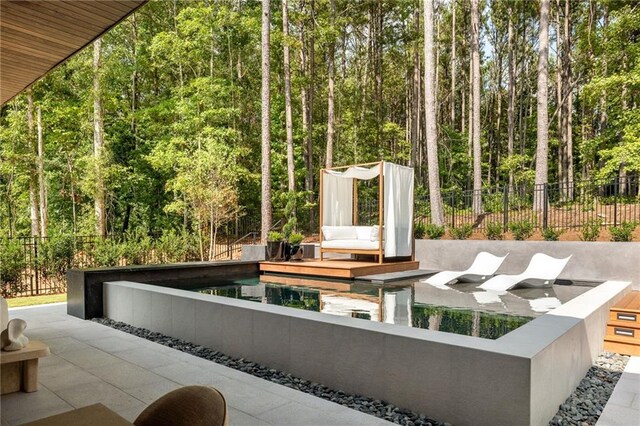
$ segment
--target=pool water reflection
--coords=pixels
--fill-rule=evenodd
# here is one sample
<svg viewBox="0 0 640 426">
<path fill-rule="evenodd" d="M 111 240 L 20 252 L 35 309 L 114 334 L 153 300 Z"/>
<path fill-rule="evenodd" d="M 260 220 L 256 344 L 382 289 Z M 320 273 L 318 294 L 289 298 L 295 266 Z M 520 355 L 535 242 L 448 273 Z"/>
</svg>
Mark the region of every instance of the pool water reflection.
<svg viewBox="0 0 640 426">
<path fill-rule="evenodd" d="M 476 284 L 458 284 L 446 287 L 434 287 L 418 281 L 395 283 L 391 285 L 377 286 L 367 283 L 351 283 L 309 280 L 299 281 L 294 286 L 261 282 L 259 277 L 217 283 L 217 285 L 193 290 L 202 293 L 325 313 L 393 324 L 493 339 L 498 338 L 591 288 L 577 285 L 560 286 L 544 289 L 526 289 L 500 293 L 490 293 L 479 290 Z"/>
</svg>

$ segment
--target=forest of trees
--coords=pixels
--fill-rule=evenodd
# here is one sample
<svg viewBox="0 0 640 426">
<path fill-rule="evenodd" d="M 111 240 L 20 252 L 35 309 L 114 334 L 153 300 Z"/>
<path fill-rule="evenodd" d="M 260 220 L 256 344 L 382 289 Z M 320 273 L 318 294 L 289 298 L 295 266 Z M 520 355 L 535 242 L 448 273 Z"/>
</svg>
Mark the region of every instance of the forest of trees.
<svg viewBox="0 0 640 426">
<path fill-rule="evenodd" d="M 295 211 L 300 229 L 307 230 L 314 221 L 320 167 L 387 160 L 416 167 L 417 195 L 433 194 L 431 220 L 441 222 L 442 206 L 435 202 L 439 191 L 562 182 L 570 200 L 572 181 L 588 179 L 608 180 L 640 172 L 640 2 L 612 0 L 287 0 L 264 2 L 240 0 L 153 0 L 94 43 L 2 107 L 0 114 L 0 234 L 7 236 L 43 236 L 59 233 L 107 235 L 142 229 L 156 233 L 166 230 L 196 232 L 211 243 L 221 225 L 242 215 L 260 220 L 266 208 L 275 221 Z M 473 211 L 482 212 L 482 200 L 476 200 Z M 270 228 L 271 217 L 264 221 L 263 233 Z"/>
</svg>

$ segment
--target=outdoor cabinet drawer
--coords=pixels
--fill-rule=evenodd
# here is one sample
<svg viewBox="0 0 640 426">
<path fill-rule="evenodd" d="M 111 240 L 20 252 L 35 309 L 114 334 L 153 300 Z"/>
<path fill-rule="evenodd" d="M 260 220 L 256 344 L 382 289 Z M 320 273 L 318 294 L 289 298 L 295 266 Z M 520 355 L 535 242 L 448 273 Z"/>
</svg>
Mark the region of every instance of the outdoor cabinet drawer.
<svg viewBox="0 0 640 426">
<path fill-rule="evenodd" d="M 610 321 L 614 321 L 617 323 L 628 323 L 630 327 L 640 327 L 640 314 L 636 313 L 612 310 L 610 313 Z"/>
<path fill-rule="evenodd" d="M 622 337 L 636 340 L 640 343 L 640 328 L 629 327 L 617 324 L 615 325 L 607 325 L 607 336 L 612 337 Z"/>
</svg>

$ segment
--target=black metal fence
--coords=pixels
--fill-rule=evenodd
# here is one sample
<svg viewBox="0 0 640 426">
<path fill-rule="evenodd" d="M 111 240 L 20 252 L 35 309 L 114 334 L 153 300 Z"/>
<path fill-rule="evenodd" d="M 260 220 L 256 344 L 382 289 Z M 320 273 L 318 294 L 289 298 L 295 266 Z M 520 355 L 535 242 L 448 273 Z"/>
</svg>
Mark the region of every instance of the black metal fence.
<svg viewBox="0 0 640 426">
<path fill-rule="evenodd" d="M 490 223 L 501 223 L 506 231 L 510 223 L 525 221 L 530 222 L 535 229 L 571 229 L 580 228 L 590 222 L 597 222 L 602 228 L 617 226 L 624 222 L 640 222 L 640 176 L 626 176 L 610 181 L 578 181 L 561 184 L 555 183 L 538 185 L 500 186 L 479 191 L 448 191 L 442 193 L 446 227 L 455 228 L 470 224 L 475 231 L 482 231 Z M 425 223 L 430 223 L 430 199 L 426 196 L 416 199 L 415 214 L 418 221 Z M 478 208 L 474 208 L 474 202 L 478 204 Z"/>
</svg>

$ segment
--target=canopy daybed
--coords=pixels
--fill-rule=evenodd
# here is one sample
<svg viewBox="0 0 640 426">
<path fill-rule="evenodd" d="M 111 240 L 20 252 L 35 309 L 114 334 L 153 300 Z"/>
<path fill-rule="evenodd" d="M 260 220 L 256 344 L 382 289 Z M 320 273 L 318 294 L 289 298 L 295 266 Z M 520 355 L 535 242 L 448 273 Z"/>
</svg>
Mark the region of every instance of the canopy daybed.
<svg viewBox="0 0 640 426">
<path fill-rule="evenodd" d="M 413 191 L 414 173 L 413 168 L 382 161 L 373 163 L 324 169 L 320 173 L 320 260 L 323 260 L 324 252 L 377 255 L 378 263 L 383 263 L 384 258 L 403 257 L 413 257 Z M 358 226 L 357 195 L 357 180 L 369 180 L 379 177 L 378 206 L 378 224 L 371 226 Z"/>
</svg>

